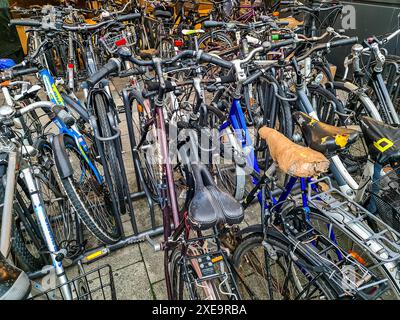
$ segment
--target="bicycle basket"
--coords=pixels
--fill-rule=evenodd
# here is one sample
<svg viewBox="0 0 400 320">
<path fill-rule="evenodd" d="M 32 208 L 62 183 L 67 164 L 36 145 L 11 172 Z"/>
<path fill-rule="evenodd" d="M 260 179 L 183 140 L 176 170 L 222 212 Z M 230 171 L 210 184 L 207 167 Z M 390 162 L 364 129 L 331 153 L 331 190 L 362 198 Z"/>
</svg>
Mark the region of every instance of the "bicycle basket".
<svg viewBox="0 0 400 320">
<path fill-rule="evenodd" d="M 383 221 L 394 229 L 400 232 L 400 167 L 392 170 L 380 178 L 379 180 L 375 181 L 371 184 L 370 191 L 371 195 L 370 206 L 372 209 L 375 204 L 376 213 Z"/>
<path fill-rule="evenodd" d="M 116 33 L 112 32 L 113 33 L 108 33 L 101 37 L 100 40 L 107 51 L 107 52 L 111 54 L 115 53 L 118 49 L 118 48 L 122 46 L 129 47 L 133 46 L 135 44 L 135 40 L 133 35 L 129 32 Z"/>
<path fill-rule="evenodd" d="M 40 293 L 33 296 L 28 300 L 65 300 L 61 287 L 68 285 L 72 293 L 73 300 L 116 300 L 116 294 L 112 270 L 110 265 L 104 265 L 80 275 L 69 281 L 66 284 L 60 285 L 52 289 Z"/>
</svg>

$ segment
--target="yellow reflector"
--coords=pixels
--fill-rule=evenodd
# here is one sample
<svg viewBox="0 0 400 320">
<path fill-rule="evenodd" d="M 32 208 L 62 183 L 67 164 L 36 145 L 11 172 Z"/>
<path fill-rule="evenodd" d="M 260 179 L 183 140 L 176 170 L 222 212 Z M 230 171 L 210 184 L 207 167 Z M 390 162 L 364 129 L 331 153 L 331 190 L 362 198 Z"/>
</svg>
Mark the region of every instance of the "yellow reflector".
<svg viewBox="0 0 400 320">
<path fill-rule="evenodd" d="M 211 262 L 212 260 L 212 263 L 215 263 L 222 260 L 224 258 L 222 256 L 219 256 L 212 258 Z"/>
<path fill-rule="evenodd" d="M 97 251 L 93 253 L 86 257 L 87 261 L 93 260 L 94 259 L 102 255 L 103 254 L 103 250 L 98 250 L 100 251 Z"/>
</svg>

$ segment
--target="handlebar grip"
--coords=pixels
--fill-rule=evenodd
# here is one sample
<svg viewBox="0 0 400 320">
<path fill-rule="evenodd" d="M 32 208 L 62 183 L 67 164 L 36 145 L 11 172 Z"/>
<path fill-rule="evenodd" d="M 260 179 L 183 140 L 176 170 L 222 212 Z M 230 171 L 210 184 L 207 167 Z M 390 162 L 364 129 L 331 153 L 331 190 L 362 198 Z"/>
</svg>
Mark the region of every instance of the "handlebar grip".
<svg viewBox="0 0 400 320">
<path fill-rule="evenodd" d="M 13 70 L 12 72 L 12 76 L 15 77 L 26 75 L 33 74 L 38 72 L 38 68 L 34 67 L 30 67 L 32 68 L 27 68 L 19 70 Z"/>
<path fill-rule="evenodd" d="M 230 61 L 227 61 L 222 59 L 203 52 L 201 55 L 199 60 L 206 62 L 209 62 L 216 65 L 226 69 L 230 69 L 233 65 Z"/>
<path fill-rule="evenodd" d="M 203 23 L 203 27 L 206 28 L 225 27 L 225 23 L 224 22 L 216 21 L 204 21 Z"/>
<path fill-rule="evenodd" d="M 146 81 L 146 87 L 148 91 L 158 91 L 160 88 L 160 82 L 150 81 Z M 172 82 L 165 80 L 165 88 L 166 92 L 170 92 L 175 90 L 175 86 Z"/>
<path fill-rule="evenodd" d="M 116 17 L 116 20 L 119 21 L 132 21 L 137 19 L 141 17 L 141 13 L 129 13 L 131 14 L 127 14 Z"/>
<path fill-rule="evenodd" d="M 9 70 L 11 71 L 7 74 L 0 77 L 0 82 L 11 80 L 16 77 L 31 74 L 36 73 L 38 72 L 38 68 L 34 67 L 30 68 L 27 68 L 19 70 Z"/>
<path fill-rule="evenodd" d="M 87 84 L 90 89 L 92 87 L 101 80 L 109 75 L 110 74 L 119 71 L 121 64 L 120 60 L 119 60 L 115 58 L 111 58 L 102 68 L 95 73 L 90 76 L 86 81 Z"/>
<path fill-rule="evenodd" d="M 329 48 L 334 48 L 336 47 L 352 45 L 358 43 L 358 37 L 354 37 L 347 39 L 343 39 L 335 41 L 330 42 L 329 46 L 331 47 Z"/>
<path fill-rule="evenodd" d="M 291 45 L 295 43 L 297 41 L 294 39 L 289 39 L 278 42 L 272 43 L 271 42 L 270 47 L 267 47 L 267 49 L 272 50 L 282 47 Z"/>
<path fill-rule="evenodd" d="M 290 24 L 289 21 L 279 20 L 277 21 L 276 22 L 277 26 L 288 26 Z"/>
<path fill-rule="evenodd" d="M 13 19 L 12 19 L 11 19 L 9 23 L 10 26 L 14 26 L 12 25 L 18 26 L 16 25 L 20 26 L 35 27 L 39 27 L 41 26 L 41 22 L 40 21 L 32 20 Z"/>
</svg>

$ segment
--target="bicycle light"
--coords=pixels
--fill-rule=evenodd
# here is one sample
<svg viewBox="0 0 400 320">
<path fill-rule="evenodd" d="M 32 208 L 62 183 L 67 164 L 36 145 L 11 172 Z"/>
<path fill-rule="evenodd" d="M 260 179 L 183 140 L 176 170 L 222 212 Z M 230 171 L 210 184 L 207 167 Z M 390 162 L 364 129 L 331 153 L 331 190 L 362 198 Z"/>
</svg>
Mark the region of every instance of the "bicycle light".
<svg viewBox="0 0 400 320">
<path fill-rule="evenodd" d="M 182 47 L 184 43 L 184 41 L 180 39 L 176 39 L 175 41 L 174 39 L 174 46 L 177 47 Z"/>
</svg>

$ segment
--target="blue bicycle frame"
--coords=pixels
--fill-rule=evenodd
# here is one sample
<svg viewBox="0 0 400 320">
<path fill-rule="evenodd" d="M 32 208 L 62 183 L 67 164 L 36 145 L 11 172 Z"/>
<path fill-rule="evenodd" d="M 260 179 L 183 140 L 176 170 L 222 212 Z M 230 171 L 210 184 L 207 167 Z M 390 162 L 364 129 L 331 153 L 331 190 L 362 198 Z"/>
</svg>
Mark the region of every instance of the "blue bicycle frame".
<svg viewBox="0 0 400 320">
<path fill-rule="evenodd" d="M 61 134 L 65 134 L 73 138 L 77 146 L 80 153 L 83 157 L 99 183 L 102 184 L 104 180 L 102 176 L 99 172 L 94 164 L 92 163 L 87 155 L 89 148 L 82 135 L 79 131 L 75 125 L 69 127 L 58 117 L 56 117 L 51 120 L 59 129 Z M 47 95 L 51 102 L 57 105 L 66 107 L 66 105 L 57 88 L 54 80 L 47 69 L 44 68 L 38 72 L 43 83 L 44 83 Z"/>
<path fill-rule="evenodd" d="M 226 128 L 231 125 L 235 132 L 236 136 L 240 142 L 243 149 L 246 149 L 246 165 L 254 170 L 255 172 L 260 173 L 260 169 L 255 155 L 253 143 L 250 136 L 247 128 L 246 121 L 240 101 L 240 99 L 234 98 L 230 110 L 228 120 L 223 123 L 219 128 L 219 132 L 223 131 Z M 279 212 L 283 204 L 290 194 L 299 179 L 300 181 L 300 185 L 302 196 L 302 206 L 306 216 L 306 221 L 310 223 L 310 213 L 311 211 L 308 205 L 307 190 L 307 184 L 312 180 L 309 178 L 304 178 L 290 177 L 290 178 L 284 190 L 277 200 L 271 193 L 269 196 L 272 202 L 275 211 Z M 328 224 L 329 236 L 332 241 L 337 244 L 337 242 L 333 231 Z M 261 206 L 263 202 L 261 190 L 256 194 Z M 256 177 L 252 177 L 253 185 L 257 185 L 259 181 Z M 311 184 L 311 188 L 317 193 L 317 187 L 313 184 Z M 339 260 L 342 260 L 341 252 L 337 251 Z M 264 209 L 269 209 L 268 205 L 265 201 Z"/>
</svg>

